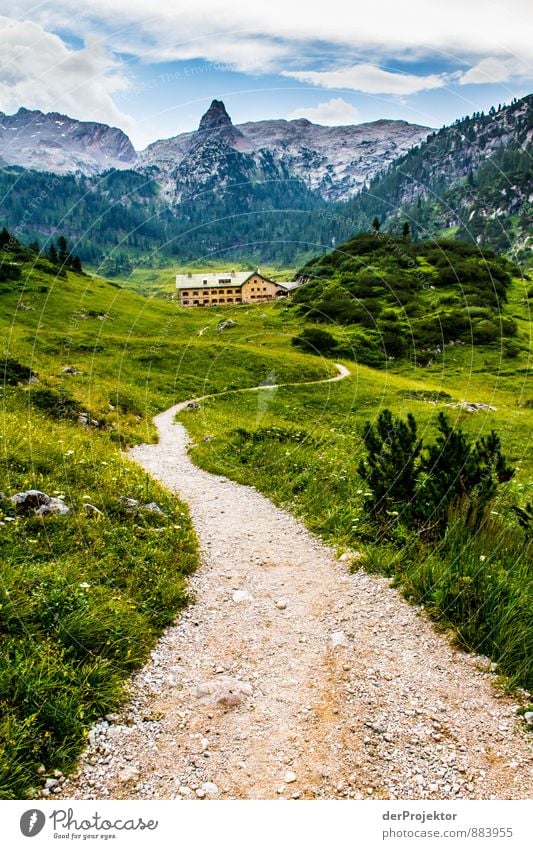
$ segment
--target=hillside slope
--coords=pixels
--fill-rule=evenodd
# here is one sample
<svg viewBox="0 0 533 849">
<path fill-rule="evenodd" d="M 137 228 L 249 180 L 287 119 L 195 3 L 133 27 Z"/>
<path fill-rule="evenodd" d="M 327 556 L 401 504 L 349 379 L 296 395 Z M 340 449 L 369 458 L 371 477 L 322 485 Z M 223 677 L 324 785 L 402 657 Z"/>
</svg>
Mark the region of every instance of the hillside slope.
<svg viewBox="0 0 533 849">
<path fill-rule="evenodd" d="M 339 216 L 352 219 L 354 230 L 369 229 L 375 215 L 390 229 L 394 230 L 401 219 L 408 219 L 416 236 L 426 238 L 449 232 L 501 251 L 511 251 L 521 260 L 532 253 L 530 240 L 532 179 L 531 168 L 533 133 L 533 94 L 509 105 L 490 110 L 487 115 L 476 113 L 432 134 L 418 147 L 397 160 L 390 169 L 374 178 L 358 197 L 338 207 Z"/>
</svg>

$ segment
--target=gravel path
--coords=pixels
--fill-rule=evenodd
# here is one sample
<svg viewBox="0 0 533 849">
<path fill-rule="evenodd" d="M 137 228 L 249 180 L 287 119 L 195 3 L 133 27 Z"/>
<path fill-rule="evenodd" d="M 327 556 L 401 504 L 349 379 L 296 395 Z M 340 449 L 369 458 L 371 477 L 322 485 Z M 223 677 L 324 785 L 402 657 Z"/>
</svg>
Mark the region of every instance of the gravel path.
<svg viewBox="0 0 533 849">
<path fill-rule="evenodd" d="M 385 580 L 359 571 L 350 575 L 346 564 L 287 513 L 279 509 L 257 491 L 197 469 L 188 457 L 186 429 L 172 422 L 181 404 L 156 417 L 160 443 L 135 447 L 130 455 L 147 471 L 188 503 L 202 549 L 202 566 L 190 582 L 196 600 L 160 640 L 150 662 L 131 680 L 130 701 L 120 715 L 110 716 L 93 728 L 77 775 L 55 787 L 56 798 L 94 799 L 109 798 L 403 798 L 528 798 L 531 786 L 531 739 L 516 714 L 516 703 L 493 686 L 486 661 L 455 651 L 416 608 L 410 607 Z"/>
</svg>

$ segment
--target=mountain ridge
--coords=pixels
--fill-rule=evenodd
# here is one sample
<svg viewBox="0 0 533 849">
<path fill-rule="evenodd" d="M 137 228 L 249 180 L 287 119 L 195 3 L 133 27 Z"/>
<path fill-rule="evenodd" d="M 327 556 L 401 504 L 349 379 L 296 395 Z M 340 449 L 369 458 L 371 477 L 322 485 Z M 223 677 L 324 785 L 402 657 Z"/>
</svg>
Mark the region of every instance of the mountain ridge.
<svg viewBox="0 0 533 849">
<path fill-rule="evenodd" d="M 100 122 L 80 121 L 57 112 L 44 113 L 39 110 L 31 110 L 21 107 L 13 116 L 0 112 L 0 161 L 8 165 L 13 165 L 60 174 L 76 172 L 95 174 L 111 168 L 126 168 L 135 160 L 137 155 L 129 138 L 121 129 Z"/>
<path fill-rule="evenodd" d="M 352 196 L 381 169 L 388 166 L 395 158 L 426 138 L 432 128 L 386 119 L 354 125 L 331 127 L 313 123 L 306 119 L 274 119 L 233 125 L 222 101 L 214 100 L 200 122 L 198 130 L 155 141 L 138 154 L 136 170 L 155 167 L 162 173 L 162 180 L 167 186 L 174 174 L 201 145 L 206 144 L 215 137 L 229 148 L 255 160 L 255 166 L 261 168 L 258 158 L 261 151 L 266 151 L 272 156 L 271 165 L 302 181 L 327 201 L 346 199 Z M 245 170 L 254 170 L 251 162 Z"/>
<path fill-rule="evenodd" d="M 210 173 L 216 165 L 224 170 L 224 156 L 239 162 L 239 176 L 256 173 L 260 178 L 263 170 L 261 150 L 270 153 L 269 176 L 274 169 L 283 180 L 287 175 L 302 180 L 326 200 L 346 199 L 355 193 L 382 168 L 427 136 L 431 128 L 387 119 L 337 127 L 322 126 L 305 119 L 274 119 L 234 125 L 222 101 L 215 99 L 201 118 L 197 130 L 154 141 L 143 150 L 137 152 L 123 130 L 103 123 L 80 121 L 56 112 L 47 113 L 22 107 L 13 115 L 0 114 L 0 158 L 4 164 L 61 174 L 78 173 L 88 176 L 102 173 L 110 168 L 129 168 L 142 173 L 148 168 L 158 169 L 164 200 L 179 204 L 184 192 L 171 190 L 176 177 L 187 175 L 187 184 L 194 183 L 190 157 L 198 168 L 198 155 L 205 146 Z M 232 152 L 252 158 L 247 161 L 234 156 Z M 212 144 L 215 140 L 220 144 L 218 149 Z"/>
</svg>

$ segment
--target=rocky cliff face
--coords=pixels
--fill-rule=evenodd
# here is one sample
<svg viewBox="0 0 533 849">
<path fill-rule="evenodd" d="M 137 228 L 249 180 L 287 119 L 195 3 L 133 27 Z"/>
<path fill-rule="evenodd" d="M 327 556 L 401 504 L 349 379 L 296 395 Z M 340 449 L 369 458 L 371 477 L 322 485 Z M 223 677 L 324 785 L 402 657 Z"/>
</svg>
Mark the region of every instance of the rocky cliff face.
<svg viewBox="0 0 533 849">
<path fill-rule="evenodd" d="M 14 165 L 61 174 L 74 173 L 93 174 L 112 168 L 118 169 L 132 166 L 136 159 L 136 153 L 128 137 L 122 130 L 101 123 L 77 121 L 65 115 L 21 108 L 16 114 L 10 116 L 0 112 L 0 160 L 3 164 Z"/>
<path fill-rule="evenodd" d="M 345 199 L 353 195 L 378 172 L 386 168 L 396 158 L 427 137 L 429 128 L 400 121 L 383 120 L 361 125 L 338 127 L 323 127 L 304 119 L 251 122 L 234 126 L 222 102 L 215 99 L 200 121 L 199 130 L 154 143 L 139 155 L 138 168 L 155 167 L 160 172 L 167 199 L 179 200 L 184 193 L 175 180 L 186 172 L 189 188 L 196 179 L 200 188 L 205 185 L 204 173 L 207 168 L 210 174 L 224 174 L 227 178 L 232 164 L 237 167 L 239 178 L 242 170 L 261 179 L 266 160 L 270 179 L 277 173 L 299 180 L 327 200 Z"/>
</svg>

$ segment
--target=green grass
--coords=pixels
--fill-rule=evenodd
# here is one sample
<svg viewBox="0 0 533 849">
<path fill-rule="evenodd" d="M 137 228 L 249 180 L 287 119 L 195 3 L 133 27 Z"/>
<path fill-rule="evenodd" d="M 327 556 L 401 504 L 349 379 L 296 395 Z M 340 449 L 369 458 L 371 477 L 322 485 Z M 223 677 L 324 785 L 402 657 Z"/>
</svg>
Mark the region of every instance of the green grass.
<svg viewBox="0 0 533 849">
<path fill-rule="evenodd" d="M 117 706 L 122 698 L 124 677 L 145 660 L 163 626 L 170 624 L 187 599 L 186 579 L 197 563 L 195 538 L 186 508 L 120 454 L 105 432 L 93 431 L 28 410 L 23 391 L 6 388 L 3 400 L 2 433 L 2 487 L 8 494 L 32 488 L 63 495 L 72 510 L 68 515 L 43 518 L 16 516 L 9 501 L 0 502 L 0 798 L 28 797 L 37 783 L 37 770 L 42 763 L 48 775 L 55 769 L 67 770 L 81 749 L 88 724 Z M 160 505 L 165 515 L 140 511 L 137 515 L 126 512 L 119 500 L 121 495 Z M 87 502 L 97 507 L 103 515 L 90 517 L 84 507 Z"/>
<path fill-rule="evenodd" d="M 62 278 L 44 260 L 36 267 L 24 263 L 21 279 L 2 282 L 0 328 L 4 342 L 2 372 L 16 380 L 33 369 L 40 382 L 1 387 L 1 446 L 0 489 L 8 496 L 31 487 L 64 496 L 72 511 L 67 515 L 46 518 L 16 516 L 9 501 L 0 501 L 0 798 L 30 797 L 41 780 L 56 769 L 70 769 L 82 747 L 89 724 L 121 703 L 125 678 L 145 660 L 158 635 L 187 601 L 187 577 L 197 564 L 196 541 L 186 508 L 127 459 L 120 450 L 125 445 L 156 439 L 151 416 L 173 403 L 207 391 L 215 392 L 276 379 L 291 381 L 320 379 L 334 372 L 332 364 L 292 352 L 289 338 L 279 331 L 279 315 L 245 307 L 199 312 L 183 309 L 171 301 L 143 298 L 95 277 L 70 274 Z M 127 513 L 119 501 L 124 495 L 144 503 L 155 501 L 165 513 Z M 217 323 L 231 315 L 237 326 L 219 333 Z M 85 509 L 86 501 L 99 509 L 103 515 L 90 518 Z M 85 410 L 95 426 L 85 427 L 77 418 Z M 80 373 L 67 375 L 62 369 L 72 366 Z"/>
<path fill-rule="evenodd" d="M 63 494 L 72 512 L 44 520 L 15 516 L 6 502 L 1 503 L 0 644 L 0 797 L 31 796 L 40 763 L 47 773 L 72 766 L 90 722 L 120 702 L 126 677 L 143 661 L 158 635 L 187 601 L 186 578 L 196 564 L 196 544 L 186 508 L 126 459 L 120 448 L 156 438 L 151 416 L 174 403 L 198 395 L 220 393 L 182 416 L 194 440 L 193 459 L 205 468 L 255 486 L 302 518 L 313 530 L 344 549 L 365 546 L 367 566 L 390 573 L 410 597 L 422 602 L 441 621 L 454 627 L 462 645 L 493 653 L 514 683 L 524 683 L 531 671 L 531 653 L 521 625 L 529 609 L 530 576 L 523 553 L 510 550 L 508 503 L 532 500 L 532 465 L 527 449 L 531 425 L 531 396 L 526 392 L 528 312 L 522 282 L 514 281 L 505 310 L 516 319 L 518 351 L 509 358 L 501 345 L 448 347 L 424 369 L 400 359 L 379 370 L 344 359 L 353 375 L 342 383 L 261 390 L 250 394 L 234 391 L 264 383 L 302 383 L 333 375 L 333 360 L 298 351 L 290 341 L 313 323 L 283 303 L 188 311 L 167 298 L 146 298 L 91 275 L 59 277 L 43 260 L 35 267 L 26 262 L 21 277 L 0 284 L 0 326 L 6 355 L 37 373 L 40 383 L 2 388 L 2 460 L 0 489 L 9 495 L 30 487 Z M 366 419 L 374 420 L 384 406 L 403 416 L 413 411 L 425 439 L 433 434 L 437 410 L 443 409 L 474 437 L 496 428 L 506 455 L 520 470 L 503 494 L 486 553 L 459 541 L 459 559 L 449 538 L 447 553 L 418 552 L 415 559 L 397 548 L 370 546 L 362 508 L 365 486 L 355 471 L 361 454 L 361 428 Z M 118 500 L 123 496 L 159 503 L 165 515 L 125 512 Z M 443 406 L 463 399 L 490 404 L 498 409 L 474 414 Z M 329 324 L 326 328 L 349 353 L 350 329 Z M 457 576 L 472 579 L 468 616 Z M 102 511 L 103 516 L 89 519 L 83 506 L 88 500 Z M 216 325 L 230 316 L 237 326 L 220 333 Z M 95 424 L 87 429 L 77 419 L 84 410 Z M 481 567 L 480 554 L 491 557 L 491 572 Z M 68 365 L 80 370 L 77 375 L 62 372 Z M 492 620 L 478 611 L 491 609 Z"/>
</svg>

